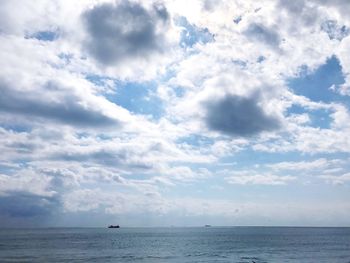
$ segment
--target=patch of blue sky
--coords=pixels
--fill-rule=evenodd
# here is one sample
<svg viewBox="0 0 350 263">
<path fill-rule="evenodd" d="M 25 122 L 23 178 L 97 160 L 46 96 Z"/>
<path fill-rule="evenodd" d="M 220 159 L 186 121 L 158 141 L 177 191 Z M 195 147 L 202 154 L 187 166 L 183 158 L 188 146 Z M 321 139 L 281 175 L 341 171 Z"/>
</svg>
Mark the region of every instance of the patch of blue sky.
<svg viewBox="0 0 350 263">
<path fill-rule="evenodd" d="M 176 25 L 182 27 L 183 29 L 181 33 L 181 37 L 180 44 L 183 47 L 191 47 L 197 43 L 201 43 L 203 44 L 214 41 L 214 37 L 213 34 L 211 34 L 207 28 L 201 28 L 189 23 L 186 17 L 180 16 L 175 21 Z"/>
<path fill-rule="evenodd" d="M 288 108 L 288 112 L 287 113 L 288 115 L 295 114 L 301 114 L 308 113 L 308 110 L 303 107 L 299 105 L 293 104 L 292 106 Z"/>
<path fill-rule="evenodd" d="M 287 115 L 298 114 L 308 114 L 310 121 L 307 125 L 313 127 L 317 127 L 323 129 L 329 129 L 332 121 L 332 119 L 330 116 L 330 112 L 326 110 L 311 110 L 309 111 L 301 106 L 297 105 L 291 105 L 293 106 L 288 109 Z"/>
<path fill-rule="evenodd" d="M 331 125 L 332 119 L 329 114 L 328 111 L 322 110 L 315 110 L 310 112 L 309 111 L 309 115 L 312 128 L 313 127 L 317 127 L 323 129 L 329 129 Z"/>
<path fill-rule="evenodd" d="M 11 175 L 20 167 L 22 166 L 21 163 L 1 163 L 0 161 L 0 173 L 4 174 Z"/>
<path fill-rule="evenodd" d="M 168 68 L 165 74 L 160 75 L 158 78 L 158 82 L 161 83 L 167 83 L 169 86 L 169 82 L 170 80 L 170 83 L 172 78 L 176 78 L 177 74 L 177 71 L 171 68 Z M 170 86 L 177 97 L 182 97 L 185 95 L 186 91 L 186 90 L 184 87 L 170 84 Z"/>
<path fill-rule="evenodd" d="M 320 158 L 337 159 L 341 159 L 345 160 L 350 158 L 350 153 L 346 152 L 342 152 L 341 151 L 337 152 L 327 153 L 316 154 L 318 155 L 313 155 L 314 158 Z"/>
<path fill-rule="evenodd" d="M 41 41 L 52 41 L 56 40 L 59 36 L 59 33 L 56 31 L 38 31 L 31 35 L 27 36 L 27 38 L 33 38 L 37 39 Z"/>
<path fill-rule="evenodd" d="M 106 95 L 106 98 L 112 102 L 126 109 L 135 114 L 140 114 L 145 115 L 152 116 L 153 119 L 160 119 L 164 112 L 163 104 L 160 98 L 155 95 L 156 93 L 157 84 L 153 82 L 138 83 L 130 82 L 116 82 L 116 86 L 115 93 L 109 94 Z"/>
<path fill-rule="evenodd" d="M 173 90 L 176 96 L 181 98 L 182 97 L 184 96 L 186 92 L 185 88 L 178 86 L 179 87 L 174 87 Z"/>
<path fill-rule="evenodd" d="M 108 100 L 128 110 L 133 113 L 152 116 L 153 119 L 158 119 L 162 116 L 164 112 L 163 105 L 161 99 L 156 96 L 157 83 L 153 82 L 146 82 L 142 83 L 130 82 L 125 82 L 116 80 L 102 76 L 96 75 L 88 75 L 84 77 L 97 86 L 105 87 L 106 81 L 110 80 L 114 81 L 114 88 L 107 88 L 108 93 L 107 91 L 104 95 Z"/>
<path fill-rule="evenodd" d="M 30 132 L 32 131 L 32 127 L 24 124 L 23 125 L 18 123 L 2 123 L 0 126 L 2 128 L 6 130 L 9 130 L 20 133 L 21 132 Z"/>
<path fill-rule="evenodd" d="M 339 94 L 331 89 L 333 85 L 336 87 L 340 85 L 345 83 L 345 79 L 339 61 L 334 55 L 327 60 L 325 64 L 321 66 L 310 74 L 305 66 L 299 77 L 290 79 L 287 82 L 288 85 L 296 94 L 304 96 L 314 101 L 319 101 L 328 103 L 336 101 L 341 102 L 346 102 L 347 98 Z"/>
<path fill-rule="evenodd" d="M 159 75 L 157 79 L 160 82 L 164 82 L 168 81 L 173 78 L 177 76 L 177 71 L 173 68 L 169 67 L 164 74 Z"/>
<path fill-rule="evenodd" d="M 86 75 L 85 78 L 87 80 L 98 86 L 104 86 L 107 79 L 108 81 L 110 78 L 97 75 L 89 74 L 90 75 Z"/>
<path fill-rule="evenodd" d="M 108 95 L 114 94 L 116 91 L 117 80 L 114 79 L 109 77 L 99 75 L 91 74 L 87 74 L 86 76 L 85 74 L 85 79 L 94 84 L 96 88 L 97 86 L 98 88 L 98 92 L 106 97 Z"/>
</svg>

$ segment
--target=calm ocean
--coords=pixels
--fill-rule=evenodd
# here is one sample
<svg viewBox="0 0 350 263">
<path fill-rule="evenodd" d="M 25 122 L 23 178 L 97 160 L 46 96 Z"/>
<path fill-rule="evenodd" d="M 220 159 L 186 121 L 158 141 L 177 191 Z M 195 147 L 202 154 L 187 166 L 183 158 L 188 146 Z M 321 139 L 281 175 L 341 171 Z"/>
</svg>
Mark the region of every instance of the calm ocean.
<svg viewBox="0 0 350 263">
<path fill-rule="evenodd" d="M 118 229 L 96 228 L 63 228 L 41 229 L 0 229 L 0 262 L 141 262 L 244 262 L 248 263 L 277 262 L 305 262 L 350 263 L 350 228 L 304 228 L 282 227 L 213 227 L 201 228 L 122 228 Z"/>
</svg>

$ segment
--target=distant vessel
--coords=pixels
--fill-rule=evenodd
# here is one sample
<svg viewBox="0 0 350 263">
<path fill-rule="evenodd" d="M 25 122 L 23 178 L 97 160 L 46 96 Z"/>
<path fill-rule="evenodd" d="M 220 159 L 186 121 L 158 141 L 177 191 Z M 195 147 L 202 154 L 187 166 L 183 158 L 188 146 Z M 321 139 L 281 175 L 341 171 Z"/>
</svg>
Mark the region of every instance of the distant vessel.
<svg viewBox="0 0 350 263">
<path fill-rule="evenodd" d="M 120 226 L 118 225 L 109 225 L 108 228 L 120 228 Z"/>
<path fill-rule="evenodd" d="M 207 225 L 209 224 L 205 225 L 205 227 L 211 227 L 211 225 Z"/>
</svg>

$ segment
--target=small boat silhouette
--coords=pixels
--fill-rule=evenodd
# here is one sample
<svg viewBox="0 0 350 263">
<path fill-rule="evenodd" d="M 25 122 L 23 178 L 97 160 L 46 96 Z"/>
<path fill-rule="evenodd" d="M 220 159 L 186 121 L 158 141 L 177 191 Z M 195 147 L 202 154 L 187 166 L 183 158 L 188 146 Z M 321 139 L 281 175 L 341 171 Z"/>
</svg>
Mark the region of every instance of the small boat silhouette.
<svg viewBox="0 0 350 263">
<path fill-rule="evenodd" d="M 118 225 L 109 225 L 108 228 L 120 228 L 120 226 Z"/>
</svg>

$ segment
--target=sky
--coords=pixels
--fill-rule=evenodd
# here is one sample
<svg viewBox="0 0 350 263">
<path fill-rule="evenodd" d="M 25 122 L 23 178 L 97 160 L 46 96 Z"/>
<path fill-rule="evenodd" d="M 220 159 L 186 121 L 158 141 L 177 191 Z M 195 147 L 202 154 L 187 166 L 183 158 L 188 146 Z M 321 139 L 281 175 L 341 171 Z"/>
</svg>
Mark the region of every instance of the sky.
<svg viewBox="0 0 350 263">
<path fill-rule="evenodd" d="M 206 224 L 225 226 L 255 225 L 272 226 L 350 226 L 350 16 L 349 0 L 249 0 L 111 0 L 51 0 L 24 1 L 1 0 L 0 11 L 0 222 L 1 227 L 102 226 L 117 224 L 124 226 L 202 226 Z"/>
</svg>

